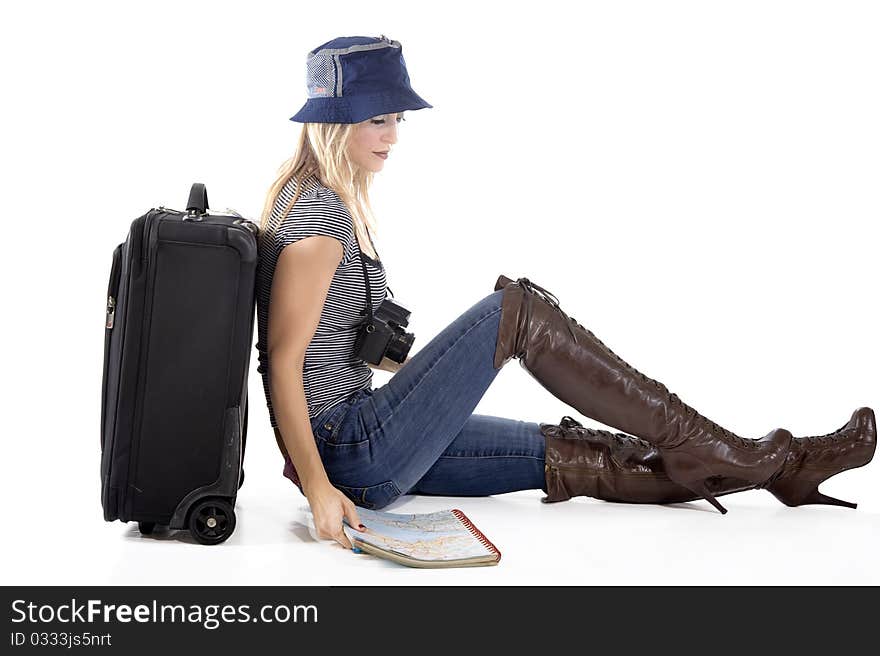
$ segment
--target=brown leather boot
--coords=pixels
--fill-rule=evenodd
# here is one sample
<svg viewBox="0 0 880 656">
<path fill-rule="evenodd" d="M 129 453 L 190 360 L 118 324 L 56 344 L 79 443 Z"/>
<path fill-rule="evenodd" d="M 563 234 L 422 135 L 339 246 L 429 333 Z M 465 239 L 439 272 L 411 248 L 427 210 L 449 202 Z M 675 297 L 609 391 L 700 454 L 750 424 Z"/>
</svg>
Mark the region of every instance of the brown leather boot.
<svg viewBox="0 0 880 656">
<path fill-rule="evenodd" d="M 875 415 L 870 407 L 861 407 L 854 411 L 849 422 L 836 431 L 825 435 L 800 438 L 794 438 L 787 458 L 782 468 L 761 486 L 769 491 L 784 504 L 791 506 L 814 504 L 825 504 L 856 508 L 857 504 L 826 496 L 818 491 L 818 486 L 827 479 L 841 472 L 863 466 L 871 461 L 875 452 L 877 439 Z"/>
<path fill-rule="evenodd" d="M 566 415 L 559 424 L 541 423 L 540 428 L 545 438 L 545 489 L 548 495 L 541 500 L 548 503 L 567 500 L 574 496 L 586 496 L 613 502 L 666 504 L 692 501 L 701 497 L 669 479 L 660 451 L 647 441 L 626 434 L 588 428 Z M 818 485 L 836 474 L 865 465 L 872 460 L 876 447 L 876 425 L 873 409 L 864 407 L 855 410 L 849 422 L 836 431 L 822 436 L 794 438 L 786 463 L 770 480 L 758 485 L 724 477 L 708 479 L 707 484 L 714 497 L 752 489 L 767 489 L 786 505 L 827 504 L 855 508 L 856 504 L 835 499 L 817 492 Z"/>
<path fill-rule="evenodd" d="M 559 424 L 541 423 L 540 428 L 545 438 L 545 488 L 548 495 L 541 500 L 546 503 L 564 501 L 575 496 L 586 496 L 612 502 L 665 504 L 691 501 L 702 498 L 690 490 L 672 481 L 667 474 L 659 449 L 647 441 L 628 435 L 603 430 L 587 428 L 569 416 L 564 416 Z M 722 488 L 720 479 L 711 479 L 707 483 L 715 497 L 756 487 L 747 483 L 735 485 L 733 480 L 725 480 L 726 488 Z"/>
<path fill-rule="evenodd" d="M 499 368 L 512 357 L 517 357 L 524 368 L 549 392 L 584 415 L 646 440 L 660 449 L 670 479 L 710 502 L 723 514 L 727 511 L 715 498 L 709 483 L 713 477 L 723 477 L 754 485 L 764 482 L 780 469 L 786 458 L 792 437 L 786 429 L 775 429 L 759 440 L 745 439 L 717 425 L 684 403 L 661 383 L 646 376 L 617 356 L 594 335 L 562 311 L 554 295 L 523 277 L 515 281 L 500 275 L 495 290 L 503 289 L 502 310 L 493 366 Z"/>
</svg>

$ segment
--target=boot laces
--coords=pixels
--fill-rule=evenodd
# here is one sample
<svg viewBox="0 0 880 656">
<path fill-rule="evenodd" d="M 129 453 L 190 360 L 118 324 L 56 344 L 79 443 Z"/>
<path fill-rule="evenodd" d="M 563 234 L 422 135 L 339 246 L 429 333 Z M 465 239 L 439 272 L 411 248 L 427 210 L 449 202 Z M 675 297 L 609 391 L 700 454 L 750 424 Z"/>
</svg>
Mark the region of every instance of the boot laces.
<svg viewBox="0 0 880 656">
<path fill-rule="evenodd" d="M 722 437 L 733 443 L 746 448 L 756 448 L 758 445 L 758 441 L 753 439 L 744 438 L 724 428 L 713 421 L 697 412 L 697 410 L 685 403 L 674 393 L 670 393 L 666 387 L 660 383 L 656 384 L 668 395 L 670 402 L 683 408 L 688 422 L 696 419 L 697 422 L 707 425 L 717 434 L 721 434 Z M 642 378 L 651 381 L 641 374 Z"/>
<path fill-rule="evenodd" d="M 827 434 L 816 436 L 808 436 L 800 438 L 794 438 L 808 445 L 813 446 L 822 446 L 838 444 L 852 438 L 852 430 L 847 430 L 848 422 L 838 429 Z"/>
<path fill-rule="evenodd" d="M 625 447 L 638 446 L 649 449 L 654 448 L 652 444 L 646 440 L 637 437 L 622 433 L 614 433 L 608 432 L 620 446 Z"/>
<path fill-rule="evenodd" d="M 594 437 L 600 434 L 605 434 L 610 436 L 620 445 L 626 447 L 636 445 L 648 448 L 653 448 L 652 444 L 646 440 L 630 435 L 624 433 L 607 431 L 596 429 L 586 428 L 579 422 L 569 416 L 564 416 L 560 423 L 562 427 L 566 429 L 577 428 L 591 436 Z"/>
<path fill-rule="evenodd" d="M 809 453 L 812 448 L 814 453 L 820 451 L 825 448 L 838 445 L 855 436 L 854 432 L 848 423 L 835 431 L 824 435 L 799 437 L 794 437 L 792 442 L 797 443 Z M 764 488 L 770 487 L 778 479 L 788 476 L 796 471 L 798 462 L 802 451 L 797 449 L 790 450 L 782 467 L 759 487 Z"/>
<path fill-rule="evenodd" d="M 516 283 L 524 289 L 539 297 L 556 310 L 566 321 L 566 325 L 573 338 L 575 338 L 574 332 L 571 326 L 571 322 L 577 324 L 573 317 L 569 317 L 561 308 L 557 297 L 546 289 L 534 283 L 527 278 L 519 278 Z"/>
<path fill-rule="evenodd" d="M 758 443 L 756 440 L 748 439 L 735 434 L 700 414 L 693 408 L 682 401 L 675 393 L 671 393 L 663 383 L 650 378 L 622 359 L 593 333 L 580 324 L 576 319 L 563 311 L 556 296 L 547 290 L 526 278 L 520 278 L 515 282 L 524 289 L 538 296 L 554 308 L 566 321 L 566 325 L 574 339 L 573 324 L 585 332 L 594 340 L 609 354 L 627 369 L 636 374 L 642 381 L 653 385 L 666 395 L 669 402 L 684 409 L 688 422 L 696 420 L 704 425 L 708 425 L 718 434 L 729 441 L 746 448 L 756 448 Z"/>
</svg>

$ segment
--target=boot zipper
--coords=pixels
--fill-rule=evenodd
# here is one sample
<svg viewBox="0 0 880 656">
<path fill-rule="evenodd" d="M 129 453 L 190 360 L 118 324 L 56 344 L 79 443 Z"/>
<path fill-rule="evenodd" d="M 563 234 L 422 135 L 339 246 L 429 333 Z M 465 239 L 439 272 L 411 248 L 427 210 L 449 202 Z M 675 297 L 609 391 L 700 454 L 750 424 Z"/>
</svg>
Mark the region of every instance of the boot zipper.
<svg viewBox="0 0 880 656">
<path fill-rule="evenodd" d="M 599 470 L 595 470 L 587 471 L 584 465 L 576 465 L 566 464 L 550 465 L 545 463 L 545 472 L 553 472 L 556 476 L 562 470 L 574 471 L 585 475 L 596 476 L 600 475 Z M 652 476 L 667 480 L 671 480 L 666 474 L 662 473 L 646 471 L 639 472 L 623 471 L 618 471 L 613 474 L 619 476 L 631 476 L 635 477 L 646 476 Z"/>
</svg>

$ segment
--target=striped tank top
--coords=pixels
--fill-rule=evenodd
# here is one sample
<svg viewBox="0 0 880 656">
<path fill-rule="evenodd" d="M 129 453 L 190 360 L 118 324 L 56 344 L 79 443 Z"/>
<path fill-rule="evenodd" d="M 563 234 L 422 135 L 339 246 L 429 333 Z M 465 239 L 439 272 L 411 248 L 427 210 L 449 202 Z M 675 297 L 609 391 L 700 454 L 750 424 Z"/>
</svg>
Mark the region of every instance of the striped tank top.
<svg viewBox="0 0 880 656">
<path fill-rule="evenodd" d="M 281 216 L 296 191 L 297 180 L 291 179 L 280 191 L 265 229 L 260 235 L 256 287 L 258 341 L 256 345 L 265 396 L 273 429 L 278 427 L 270 396 L 270 371 L 267 344 L 269 305 L 272 283 L 277 262 L 285 246 L 312 235 L 326 235 L 338 239 L 343 246 L 343 257 L 334 274 L 315 333 L 306 351 L 303 367 L 304 390 L 310 419 L 347 399 L 359 389 L 372 389 L 372 371 L 363 360 L 354 355 L 354 344 L 358 332 L 357 325 L 363 320 L 366 303 L 366 292 L 363 269 L 359 256 L 360 249 L 351 213 L 336 192 L 320 183 L 313 175 L 302 181 L 303 191 L 287 215 Z M 364 254 L 374 313 L 386 296 L 386 278 L 383 263 Z"/>
</svg>

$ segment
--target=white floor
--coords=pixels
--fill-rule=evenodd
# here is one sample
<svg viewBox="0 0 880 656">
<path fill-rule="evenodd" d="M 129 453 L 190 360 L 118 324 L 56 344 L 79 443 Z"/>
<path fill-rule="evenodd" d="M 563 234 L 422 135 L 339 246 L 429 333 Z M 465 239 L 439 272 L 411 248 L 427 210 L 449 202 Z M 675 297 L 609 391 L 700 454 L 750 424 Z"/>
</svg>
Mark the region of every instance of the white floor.
<svg viewBox="0 0 880 656">
<path fill-rule="evenodd" d="M 722 497 L 729 512 L 723 516 L 705 502 L 665 506 L 614 504 L 583 498 L 555 504 L 540 504 L 541 491 L 524 491 L 488 498 L 404 497 L 385 509 L 400 512 L 419 512 L 460 507 L 503 553 L 497 567 L 432 570 L 412 569 L 311 539 L 305 521 L 306 500 L 280 473 L 280 458 L 268 436 L 255 431 L 248 455 L 247 478 L 236 503 L 237 529 L 229 541 L 214 547 L 199 546 L 185 531 L 165 531 L 150 537 L 140 536 L 135 524 L 105 523 L 101 517 L 97 467 L 93 477 L 63 466 L 63 457 L 46 469 L 57 483 L 52 494 L 36 497 L 33 490 L 46 489 L 46 480 L 36 480 L 33 468 L 11 471 L 9 480 L 18 485 L 19 495 L 7 495 L 2 583 L 7 585 L 90 584 L 182 585 L 186 584 L 331 585 L 392 584 L 415 585 L 474 584 L 478 585 L 789 584 L 880 584 L 880 567 L 875 556 L 880 546 L 880 503 L 871 466 L 844 473 L 822 487 L 826 493 L 860 502 L 858 510 L 812 506 L 790 509 L 778 503 L 768 492 L 754 491 Z"/>
</svg>

